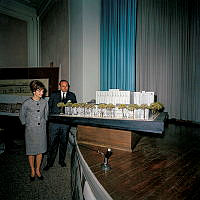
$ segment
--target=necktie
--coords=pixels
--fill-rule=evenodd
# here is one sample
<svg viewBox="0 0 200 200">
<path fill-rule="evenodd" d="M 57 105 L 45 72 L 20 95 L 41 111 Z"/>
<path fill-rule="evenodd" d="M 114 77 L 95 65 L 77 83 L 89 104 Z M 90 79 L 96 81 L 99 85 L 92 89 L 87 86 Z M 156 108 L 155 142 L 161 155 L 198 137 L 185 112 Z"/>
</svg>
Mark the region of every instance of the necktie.
<svg viewBox="0 0 200 200">
<path fill-rule="evenodd" d="M 63 93 L 62 101 L 63 100 L 65 99 L 65 93 Z"/>
</svg>

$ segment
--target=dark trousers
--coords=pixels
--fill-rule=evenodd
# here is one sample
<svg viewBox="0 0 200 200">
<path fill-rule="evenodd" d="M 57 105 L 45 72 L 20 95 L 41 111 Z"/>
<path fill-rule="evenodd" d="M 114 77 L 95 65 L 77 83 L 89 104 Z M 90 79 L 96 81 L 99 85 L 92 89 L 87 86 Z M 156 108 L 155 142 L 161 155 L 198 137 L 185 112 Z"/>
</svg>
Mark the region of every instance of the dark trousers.
<svg viewBox="0 0 200 200">
<path fill-rule="evenodd" d="M 58 150 L 59 147 L 59 163 L 65 162 L 64 161 L 66 156 L 67 146 L 69 135 L 70 127 L 69 125 L 61 124 L 50 123 L 49 126 L 49 139 L 48 154 L 47 163 L 51 166 L 53 166 Z"/>
</svg>

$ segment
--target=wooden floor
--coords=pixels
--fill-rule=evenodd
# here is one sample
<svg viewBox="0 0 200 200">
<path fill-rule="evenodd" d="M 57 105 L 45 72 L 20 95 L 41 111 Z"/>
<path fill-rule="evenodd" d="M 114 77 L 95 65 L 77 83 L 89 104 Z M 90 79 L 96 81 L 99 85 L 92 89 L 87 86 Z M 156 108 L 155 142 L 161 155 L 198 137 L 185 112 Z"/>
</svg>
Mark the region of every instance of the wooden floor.
<svg viewBox="0 0 200 200">
<path fill-rule="evenodd" d="M 105 152 L 107 149 L 93 146 L 79 145 L 79 146 L 84 158 L 99 181 L 111 196 L 115 200 L 145 200 L 143 199 L 154 200 L 192 200 L 200 198 L 200 127 L 185 126 L 181 125 L 169 124 L 166 129 L 164 137 L 143 137 L 134 152 L 129 152 L 112 149 L 113 153 L 109 161 L 112 169 L 106 173 L 100 169 L 100 165 L 103 161 L 103 157 L 96 152 L 99 150 Z"/>
</svg>

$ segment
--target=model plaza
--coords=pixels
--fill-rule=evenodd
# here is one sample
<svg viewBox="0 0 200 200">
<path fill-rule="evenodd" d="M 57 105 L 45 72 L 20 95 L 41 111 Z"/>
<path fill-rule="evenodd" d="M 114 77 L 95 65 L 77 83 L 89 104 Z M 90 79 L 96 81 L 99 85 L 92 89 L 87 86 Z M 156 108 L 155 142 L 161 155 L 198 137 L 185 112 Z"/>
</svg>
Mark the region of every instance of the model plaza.
<svg viewBox="0 0 200 200">
<path fill-rule="evenodd" d="M 106 118 L 128 119 L 139 120 L 154 120 L 159 113 L 159 111 L 163 110 L 163 106 L 160 102 L 155 102 L 154 92 L 149 92 L 141 91 L 143 92 L 122 91 L 118 89 L 111 89 L 108 91 L 96 91 L 96 102 L 88 103 L 78 103 L 72 104 L 70 101 L 65 104 L 61 102 L 57 106 L 61 108 L 61 114 L 68 115 L 83 117 Z"/>
</svg>

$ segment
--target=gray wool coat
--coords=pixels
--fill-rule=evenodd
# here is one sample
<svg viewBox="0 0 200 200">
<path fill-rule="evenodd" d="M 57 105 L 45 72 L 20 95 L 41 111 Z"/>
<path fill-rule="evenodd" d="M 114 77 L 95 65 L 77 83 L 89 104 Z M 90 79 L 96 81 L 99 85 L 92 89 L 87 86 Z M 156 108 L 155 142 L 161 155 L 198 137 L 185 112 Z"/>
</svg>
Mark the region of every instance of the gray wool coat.
<svg viewBox="0 0 200 200">
<path fill-rule="evenodd" d="M 36 155 L 41 153 L 45 153 L 47 149 L 47 143 L 46 126 L 46 122 L 48 119 L 48 102 L 42 98 L 38 101 L 33 100 L 32 98 L 29 98 L 23 102 L 20 112 L 20 116 L 19 117 L 22 124 L 23 125 L 25 125 L 25 137 L 26 151 L 26 155 Z"/>
</svg>

